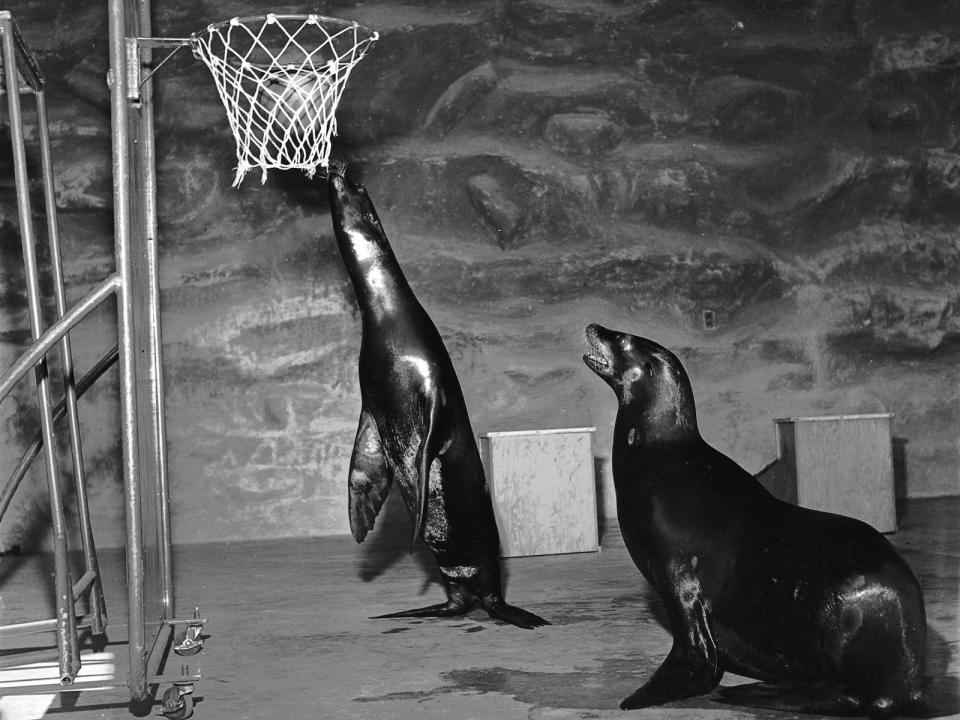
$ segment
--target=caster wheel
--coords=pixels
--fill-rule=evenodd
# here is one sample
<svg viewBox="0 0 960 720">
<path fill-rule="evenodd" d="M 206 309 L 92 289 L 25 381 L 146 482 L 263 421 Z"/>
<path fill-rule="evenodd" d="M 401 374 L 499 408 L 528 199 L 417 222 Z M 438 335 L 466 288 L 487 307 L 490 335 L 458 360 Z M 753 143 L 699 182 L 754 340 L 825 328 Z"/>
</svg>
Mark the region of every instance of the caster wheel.
<svg viewBox="0 0 960 720">
<path fill-rule="evenodd" d="M 193 715 L 193 704 L 192 697 L 189 692 L 181 692 L 181 688 L 177 686 L 172 686 L 165 691 L 161 700 L 161 713 L 169 720 L 185 720 Z"/>
<path fill-rule="evenodd" d="M 203 649 L 202 641 L 198 642 L 191 641 L 188 637 L 181 644 L 177 645 L 174 649 L 177 654 L 181 656 L 191 656 L 197 654 Z"/>
</svg>

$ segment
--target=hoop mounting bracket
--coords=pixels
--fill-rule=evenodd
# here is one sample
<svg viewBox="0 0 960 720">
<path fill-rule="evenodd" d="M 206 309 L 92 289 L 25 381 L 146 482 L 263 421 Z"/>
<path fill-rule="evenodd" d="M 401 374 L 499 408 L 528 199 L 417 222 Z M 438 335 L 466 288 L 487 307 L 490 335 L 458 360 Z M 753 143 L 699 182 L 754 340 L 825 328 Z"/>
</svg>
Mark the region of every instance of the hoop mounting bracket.
<svg viewBox="0 0 960 720">
<path fill-rule="evenodd" d="M 136 102 L 140 100 L 140 89 L 159 69 L 166 62 L 181 48 L 191 44 L 191 38 L 162 38 L 140 37 L 125 37 L 126 57 L 127 92 L 127 99 Z M 141 60 L 141 49 L 162 48 L 160 47 L 175 48 L 159 63 L 155 65 L 147 75 L 143 76 L 143 64 Z"/>
<path fill-rule="evenodd" d="M 141 68 L 139 45 L 136 38 L 125 38 L 126 62 L 126 77 L 127 81 L 126 96 L 128 100 L 136 102 L 140 100 Z"/>
</svg>

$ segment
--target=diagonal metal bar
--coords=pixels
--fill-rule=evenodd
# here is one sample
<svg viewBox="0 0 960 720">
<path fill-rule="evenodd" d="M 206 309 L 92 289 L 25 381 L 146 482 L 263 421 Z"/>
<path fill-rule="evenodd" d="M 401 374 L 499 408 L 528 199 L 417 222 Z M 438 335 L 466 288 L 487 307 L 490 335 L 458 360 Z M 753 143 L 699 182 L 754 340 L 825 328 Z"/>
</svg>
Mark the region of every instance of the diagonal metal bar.
<svg viewBox="0 0 960 720">
<path fill-rule="evenodd" d="M 6 484 L 0 494 L 0 520 L 4 515 L 11 500 L 32 462 L 39 453 L 43 445 L 42 433 L 38 432 L 30 445 L 25 451 Z M 92 367 L 76 384 L 76 395 L 78 399 L 117 361 L 119 347 L 115 346 Z M 53 418 L 55 423 L 61 421 L 65 415 L 66 410 L 64 400 L 55 407 Z"/>
<path fill-rule="evenodd" d="M 29 370 L 40 362 L 45 355 L 53 348 L 68 331 L 74 327 L 118 289 L 118 276 L 114 273 L 101 282 L 96 288 L 83 298 L 59 320 L 49 326 L 45 332 L 10 366 L 5 374 L 0 377 L 0 402 L 6 397 Z"/>
</svg>

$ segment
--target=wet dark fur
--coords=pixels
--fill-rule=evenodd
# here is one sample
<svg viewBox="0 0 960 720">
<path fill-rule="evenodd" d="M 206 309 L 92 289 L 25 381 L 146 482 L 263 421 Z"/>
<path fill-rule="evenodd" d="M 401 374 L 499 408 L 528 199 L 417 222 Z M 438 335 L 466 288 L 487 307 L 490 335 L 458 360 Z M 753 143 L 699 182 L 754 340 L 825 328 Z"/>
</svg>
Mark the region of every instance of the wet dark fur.
<svg viewBox="0 0 960 720">
<path fill-rule="evenodd" d="M 795 711 L 887 718 L 917 705 L 923 692 L 926 628 L 923 597 L 916 577 L 889 542 L 870 526 L 851 518 L 801 508 L 775 499 L 748 472 L 700 438 L 691 386 L 678 358 L 652 341 L 592 325 L 585 331 L 591 349 L 584 362 L 616 391 L 619 407 L 614 431 L 613 470 L 620 527 L 632 559 L 663 600 L 673 637 L 673 648 L 657 671 L 621 705 L 626 709 L 660 704 L 712 692 L 726 670 L 768 682 L 762 686 L 741 686 L 723 691 L 729 701 Z"/>
<path fill-rule="evenodd" d="M 453 616 L 482 606 L 491 617 L 526 628 L 547 624 L 541 617 L 507 604 L 503 596 L 499 560 L 499 539 L 486 479 L 458 378 L 437 329 L 411 290 L 393 253 L 375 209 L 365 189 L 347 180 L 335 165 L 328 174 L 331 213 L 337 240 L 362 313 L 362 338 L 359 361 L 362 410 L 349 473 L 349 507 L 351 530 L 359 543 L 372 528 L 392 484 L 397 484 L 414 523 L 414 540 L 421 538 L 437 558 L 447 595 L 447 602 L 384 617 Z"/>
</svg>

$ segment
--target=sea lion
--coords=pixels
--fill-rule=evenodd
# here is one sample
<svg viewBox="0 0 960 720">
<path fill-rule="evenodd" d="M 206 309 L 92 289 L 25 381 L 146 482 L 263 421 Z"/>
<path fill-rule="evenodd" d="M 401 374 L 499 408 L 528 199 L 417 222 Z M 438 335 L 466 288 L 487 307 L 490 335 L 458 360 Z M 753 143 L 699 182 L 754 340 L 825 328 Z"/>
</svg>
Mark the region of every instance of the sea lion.
<svg viewBox="0 0 960 720">
<path fill-rule="evenodd" d="M 662 599 L 674 641 L 670 653 L 648 681 L 621 703 L 623 709 L 641 708 L 708 693 L 717 687 L 725 670 L 766 682 L 720 690 L 738 702 L 796 711 L 888 717 L 920 703 L 924 681 L 926 625 L 923 596 L 915 575 L 885 537 L 868 525 L 848 517 L 801 508 L 776 499 L 749 473 L 704 441 L 699 433 L 692 390 L 685 370 L 674 354 L 652 341 L 592 324 L 585 331 L 590 350 L 583 358 L 588 367 L 612 387 L 618 399 L 612 458 L 619 524 L 631 558 Z"/>
<path fill-rule="evenodd" d="M 328 172 L 330 207 L 336 238 L 361 310 L 362 328 L 359 368 L 362 408 L 349 471 L 349 519 L 354 538 L 361 543 L 372 527 L 394 481 L 414 522 L 413 542 L 420 536 L 438 561 L 448 602 L 380 617 L 456 616 L 480 606 L 493 618 L 527 629 L 549 623 L 536 615 L 506 603 L 503 595 L 499 562 L 499 537 L 484 471 L 457 375 L 438 331 L 406 281 L 366 189 L 347 180 L 338 168 Z"/>
</svg>

